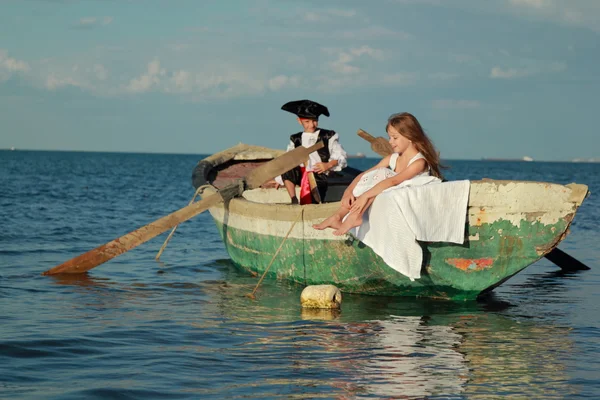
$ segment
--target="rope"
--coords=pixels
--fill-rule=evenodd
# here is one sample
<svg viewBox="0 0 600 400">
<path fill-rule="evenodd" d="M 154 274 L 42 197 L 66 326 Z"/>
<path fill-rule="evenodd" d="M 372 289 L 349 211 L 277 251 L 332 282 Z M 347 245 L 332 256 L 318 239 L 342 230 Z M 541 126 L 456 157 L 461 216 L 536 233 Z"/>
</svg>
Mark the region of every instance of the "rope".
<svg viewBox="0 0 600 400">
<path fill-rule="evenodd" d="M 301 218 L 304 210 L 301 211 L 296 218 L 276 251 L 271 260 L 260 279 L 253 291 L 249 294 L 247 296 L 251 298 L 255 298 L 255 293 L 263 280 L 272 264 L 279 253 L 290 234 L 292 230 L 296 224 Z"/>
<path fill-rule="evenodd" d="M 163 252 L 171 238 L 175 232 L 178 226 L 177 224 L 172 230 L 168 236 L 155 257 L 155 261 L 156 259 L 158 261 Z M 198 187 L 188 205 L 191 205 L 194 201 L 197 196 L 205 190 L 207 185 L 203 185 Z"/>
</svg>

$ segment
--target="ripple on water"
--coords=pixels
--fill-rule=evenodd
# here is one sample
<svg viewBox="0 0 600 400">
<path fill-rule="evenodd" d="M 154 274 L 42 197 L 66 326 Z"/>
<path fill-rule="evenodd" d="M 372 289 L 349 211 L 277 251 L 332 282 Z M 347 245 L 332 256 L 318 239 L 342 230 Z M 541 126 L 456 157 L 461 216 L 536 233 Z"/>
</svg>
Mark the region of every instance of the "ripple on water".
<svg viewBox="0 0 600 400">
<path fill-rule="evenodd" d="M 256 301 L 247 298 L 259 279 L 234 269 L 208 212 L 180 226 L 158 264 L 153 259 L 166 234 L 91 271 L 87 275 L 42 277 L 40 272 L 187 204 L 193 193 L 189 176 L 199 156 L 54 153 L 10 154 L 0 159 L 0 185 L 0 214 L 6 224 L 0 232 L 0 367 L 2 397 L 74 399 L 85 398 L 159 399 L 170 398 L 426 398 L 551 398 L 594 397 L 600 390 L 597 304 L 600 300 L 597 244 L 600 197 L 592 195 L 583 203 L 561 248 L 593 267 L 589 272 L 563 273 L 544 259 L 509 280 L 479 302 L 458 303 L 345 294 L 342 312 L 304 310 L 299 307 L 300 285 L 266 279 L 259 288 Z M 600 190 L 600 166 L 574 166 L 557 163 L 500 163 L 452 160 L 451 179 L 499 178 L 588 183 L 593 194 Z M 352 160 L 370 164 L 376 160 Z"/>
</svg>

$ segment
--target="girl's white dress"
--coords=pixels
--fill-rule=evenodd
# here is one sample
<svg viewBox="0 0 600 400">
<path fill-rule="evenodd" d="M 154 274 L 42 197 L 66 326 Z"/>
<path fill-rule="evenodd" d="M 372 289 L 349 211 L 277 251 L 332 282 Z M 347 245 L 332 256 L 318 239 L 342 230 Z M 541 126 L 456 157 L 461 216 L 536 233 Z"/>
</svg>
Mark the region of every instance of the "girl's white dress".
<svg viewBox="0 0 600 400">
<path fill-rule="evenodd" d="M 388 167 L 379 168 L 364 174 L 353 190 L 354 197 L 358 197 L 373 187 L 380 182 L 386 179 L 398 175 L 395 171 L 396 165 L 399 155 L 398 153 L 393 153 L 390 158 L 390 162 Z M 417 160 L 426 158 L 419 152 L 408 162 L 407 167 Z M 430 176 L 429 169 L 417 175 L 410 180 L 424 176 Z"/>
</svg>

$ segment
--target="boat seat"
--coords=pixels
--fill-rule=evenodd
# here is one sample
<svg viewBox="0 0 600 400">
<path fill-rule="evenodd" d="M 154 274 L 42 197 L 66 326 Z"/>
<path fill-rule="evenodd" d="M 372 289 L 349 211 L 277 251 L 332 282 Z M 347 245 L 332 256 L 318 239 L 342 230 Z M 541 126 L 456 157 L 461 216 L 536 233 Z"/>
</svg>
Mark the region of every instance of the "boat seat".
<svg viewBox="0 0 600 400">
<path fill-rule="evenodd" d="M 336 202 L 341 200 L 345 190 L 350 184 L 355 177 L 359 175 L 362 171 L 352 167 L 345 167 L 342 171 L 330 173 L 328 180 L 329 184 L 327 192 L 324 201 L 325 203 L 332 202 Z"/>
</svg>

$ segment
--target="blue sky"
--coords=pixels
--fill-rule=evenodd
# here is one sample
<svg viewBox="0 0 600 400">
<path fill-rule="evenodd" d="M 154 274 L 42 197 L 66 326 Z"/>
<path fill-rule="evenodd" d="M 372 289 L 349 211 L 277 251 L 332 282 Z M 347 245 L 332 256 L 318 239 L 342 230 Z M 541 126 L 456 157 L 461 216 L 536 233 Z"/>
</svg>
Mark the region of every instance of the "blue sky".
<svg viewBox="0 0 600 400">
<path fill-rule="evenodd" d="M 346 151 L 373 154 L 356 132 L 359 127 L 382 137 L 388 115 L 405 110 L 415 114 L 446 159 L 517 158 L 527 155 L 539 160 L 570 160 L 574 158 L 600 158 L 598 119 L 600 84 L 600 0 L 337 0 L 303 1 L 282 0 L 72 1 L 2 1 L 0 14 L 0 148 L 209 154 L 241 142 L 285 148 L 289 135 L 300 130 L 293 115 L 280 110 L 282 103 L 307 97 L 328 106 L 332 117 L 321 117 L 320 126 L 338 131 Z"/>
</svg>

